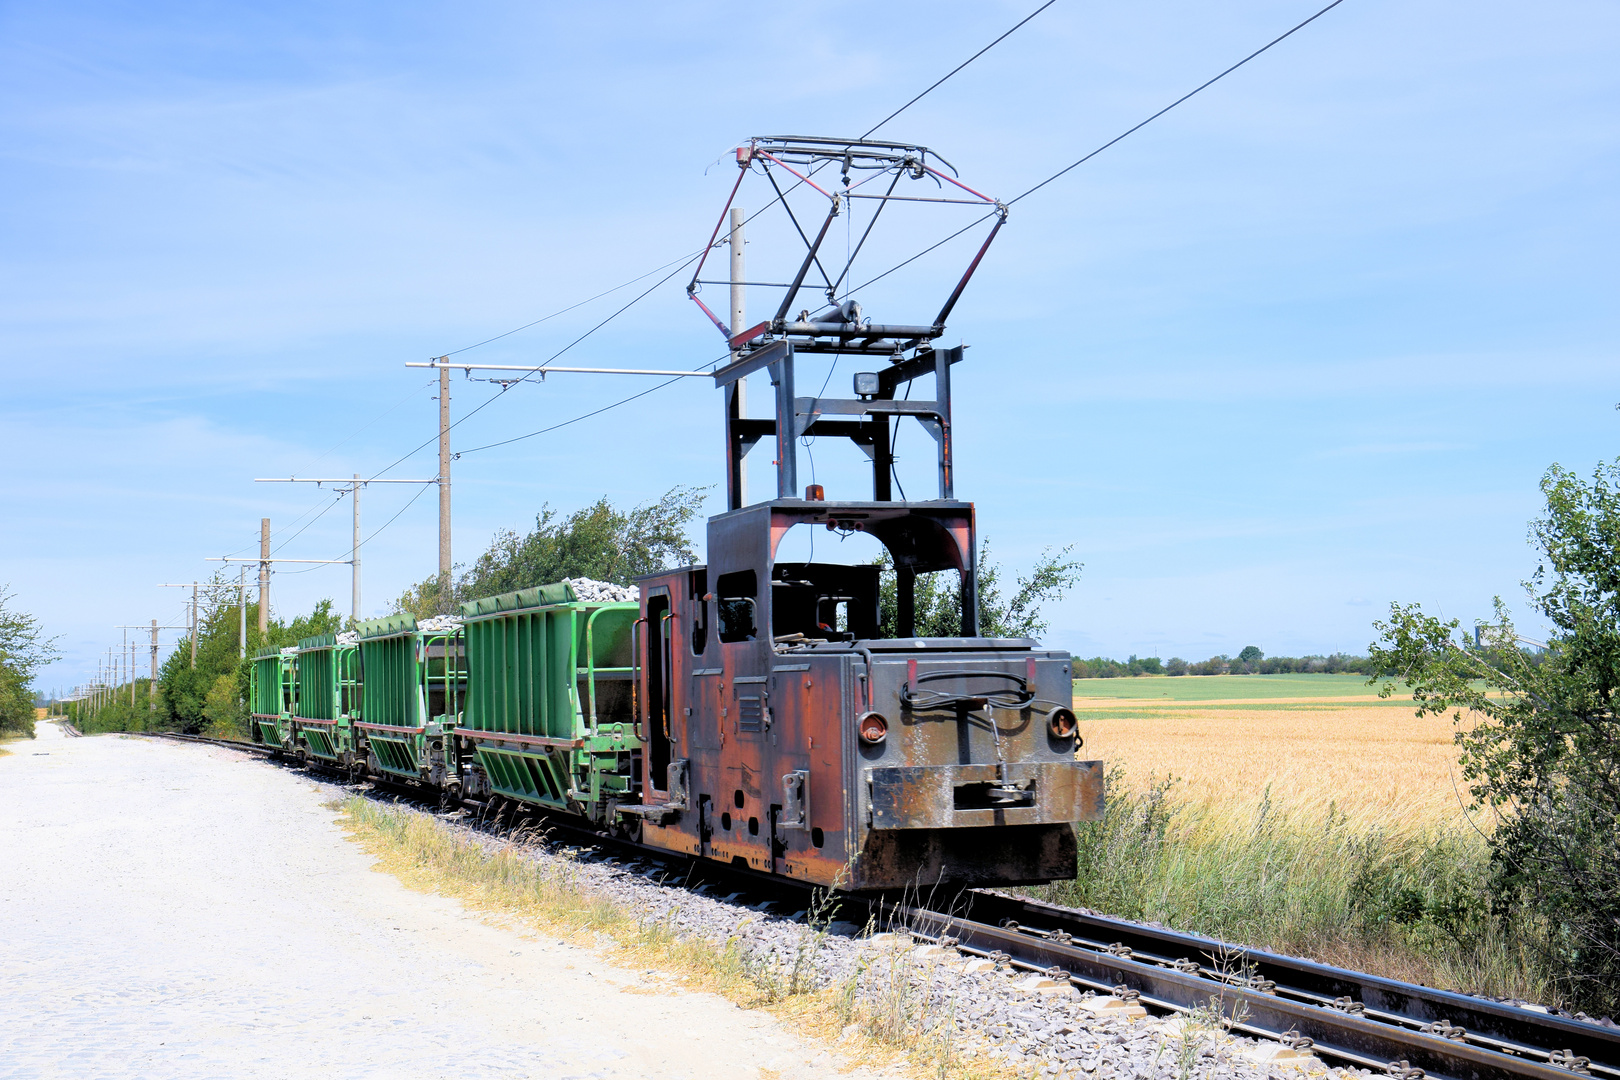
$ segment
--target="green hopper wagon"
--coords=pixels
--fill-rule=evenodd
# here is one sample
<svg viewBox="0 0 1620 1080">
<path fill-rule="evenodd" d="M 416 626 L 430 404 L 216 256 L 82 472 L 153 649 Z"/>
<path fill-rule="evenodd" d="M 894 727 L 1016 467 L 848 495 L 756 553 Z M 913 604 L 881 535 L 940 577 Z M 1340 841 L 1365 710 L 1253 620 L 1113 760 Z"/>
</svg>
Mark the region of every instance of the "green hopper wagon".
<svg viewBox="0 0 1620 1080">
<path fill-rule="evenodd" d="M 273 746 L 290 748 L 292 736 L 292 718 L 296 709 L 297 690 L 296 679 L 297 651 L 263 648 L 256 654 L 250 672 L 250 697 L 254 740 Z"/>
<path fill-rule="evenodd" d="M 299 752 L 326 762 L 348 767 L 355 763 L 352 722 L 359 717 L 361 690 L 358 648 L 354 634 L 327 634 L 301 639 L 298 648 L 296 674 L 298 691 L 296 712 L 292 718 L 294 747 Z"/>
<path fill-rule="evenodd" d="M 471 798 L 492 794 L 588 817 L 601 824 L 612 824 L 618 806 L 639 803 L 635 774 L 644 743 L 635 718 L 633 640 L 640 609 L 636 602 L 583 602 L 566 581 L 462 604 L 463 630 L 472 688 L 457 736 L 466 765 L 462 791 Z"/>
<path fill-rule="evenodd" d="M 372 771 L 449 788 L 454 786 L 460 773 L 451 736 L 458 724 L 467 689 L 459 628 L 452 620 L 426 620 L 422 626 L 409 615 L 366 621 L 359 625 L 360 668 L 364 685 L 359 722 L 352 725 L 357 733 L 357 750 L 364 753 L 366 766 Z"/>
</svg>

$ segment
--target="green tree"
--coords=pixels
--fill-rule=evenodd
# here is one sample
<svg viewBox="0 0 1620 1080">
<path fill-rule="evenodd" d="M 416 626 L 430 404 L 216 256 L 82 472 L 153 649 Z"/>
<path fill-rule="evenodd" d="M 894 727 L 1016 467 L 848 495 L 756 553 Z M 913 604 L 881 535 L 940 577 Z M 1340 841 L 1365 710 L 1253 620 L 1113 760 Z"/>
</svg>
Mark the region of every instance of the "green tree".
<svg viewBox="0 0 1620 1080">
<path fill-rule="evenodd" d="M 215 737 L 245 739 L 247 713 L 244 696 L 239 686 L 236 672 L 229 672 L 218 675 L 206 696 L 203 708 L 203 716 L 208 720 L 208 732 Z"/>
<path fill-rule="evenodd" d="M 1532 608 L 1554 629 L 1542 653 L 1524 649 L 1500 597 L 1495 602 L 1495 620 L 1481 629 L 1478 643 L 1460 632 L 1460 622 L 1427 616 L 1418 605 L 1393 605 L 1372 652 L 1372 663 L 1409 683 L 1419 715 L 1452 713 L 1465 776 L 1477 804 L 1496 818 L 1490 835 L 1499 917 L 1538 926 L 1550 960 L 1565 974 L 1562 988 L 1570 1003 L 1595 1011 L 1620 1009 L 1620 722 L 1615 714 L 1620 683 L 1620 465 L 1619 461 L 1597 468 L 1589 484 L 1555 464 L 1540 481 L 1547 511 L 1531 525 L 1531 537 L 1540 550 L 1540 565 L 1524 585 Z M 1394 693 L 1394 682 L 1384 682 L 1381 694 Z"/>
<path fill-rule="evenodd" d="M 1256 664 L 1264 658 L 1264 652 L 1256 646 L 1252 645 L 1248 645 L 1242 649 L 1237 658 L 1242 663 L 1246 665 L 1251 665 Z"/>
<path fill-rule="evenodd" d="M 157 727 L 199 731 L 216 726 L 216 716 L 226 715 L 218 685 L 221 677 L 230 677 L 238 703 L 246 702 L 252 658 L 260 648 L 293 646 L 302 638 L 340 631 L 344 622 L 330 599 L 322 599 L 308 615 L 301 615 L 288 622 L 271 618 L 263 635 L 257 630 L 257 603 L 247 604 L 246 659 L 242 658 L 241 620 L 235 583 L 216 575 L 203 592 L 199 609 L 196 664 L 191 663 L 190 636 L 183 637 L 159 670 L 158 715 L 152 719 Z"/>
<path fill-rule="evenodd" d="M 14 595 L 7 586 L 0 586 L 0 735 L 17 734 L 33 737 L 35 714 L 32 680 L 38 670 L 57 656 L 53 639 L 44 636 L 37 618 L 30 614 L 14 610 L 11 604 Z"/>
<path fill-rule="evenodd" d="M 617 509 L 607 497 L 563 517 L 546 504 L 537 515 L 534 529 L 522 536 L 511 530 L 501 531 L 474 564 L 445 588 L 436 574 L 411 587 L 395 602 L 396 611 L 421 616 L 454 613 L 460 602 L 581 576 L 628 586 L 637 577 L 697 561 L 686 531 L 707 497 L 705 488 L 675 487 L 655 501 L 627 510 Z"/>
<path fill-rule="evenodd" d="M 1015 576 L 1012 596 L 1004 599 L 1001 594 L 1002 567 L 991 559 L 989 541 L 980 543 L 977 565 L 979 631 L 984 637 L 1039 637 L 1048 628 L 1041 611 L 1047 601 L 1060 599 L 1078 580 L 1084 564 L 1069 558 L 1072 544 L 1055 553 L 1045 549 L 1028 576 Z M 914 587 L 915 633 L 921 637 L 953 637 L 961 634 L 960 575 L 951 570 L 918 575 Z M 881 635 L 891 637 L 896 633 L 898 606 L 896 578 L 887 552 L 876 561 L 883 570 L 880 589 Z"/>
</svg>

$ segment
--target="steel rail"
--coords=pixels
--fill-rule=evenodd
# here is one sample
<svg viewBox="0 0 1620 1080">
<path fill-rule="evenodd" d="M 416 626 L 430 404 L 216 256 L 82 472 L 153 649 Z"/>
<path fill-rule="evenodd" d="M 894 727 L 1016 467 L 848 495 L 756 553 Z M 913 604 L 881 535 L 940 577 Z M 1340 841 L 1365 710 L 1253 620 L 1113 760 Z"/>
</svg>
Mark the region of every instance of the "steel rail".
<svg viewBox="0 0 1620 1080">
<path fill-rule="evenodd" d="M 1550 1061 L 1555 1053 L 1589 1059 L 1590 1075 L 1620 1079 L 1620 1030 L 1595 1024 L 1266 951 L 1234 946 L 1210 938 L 1098 916 L 997 892 L 978 892 L 973 895 L 973 917 L 998 924 L 1009 922 L 1026 937 L 1067 939 L 1078 947 L 1120 951 L 1156 966 L 1195 963 L 1211 978 L 1232 985 L 1232 976 L 1219 970 L 1222 957 L 1236 957 L 1246 980 L 1273 995 L 1315 1008 L 1355 1013 L 1429 1037 L 1438 1037 L 1526 1060 Z"/>
<path fill-rule="evenodd" d="M 1278 1040 L 1290 1035 L 1309 1037 L 1320 1054 L 1414 1078 L 1421 1073 L 1450 1080 L 1505 1080 L 1510 1077 L 1566 1078 L 1574 1073 L 1620 1078 L 1620 1030 L 1263 951 L 1234 946 L 1211 939 L 1075 911 L 1001 893 L 978 891 L 968 894 L 972 918 L 902 905 L 890 907 L 890 917 L 924 937 L 956 939 L 960 949 L 991 957 L 999 954 L 1031 972 L 1060 968 L 1081 987 L 1104 992 L 1123 986 L 1157 1008 L 1189 1012 L 1224 997 L 1249 1013 L 1237 1029 Z"/>
<path fill-rule="evenodd" d="M 956 900 L 959 914 L 867 895 L 839 894 L 839 904 L 865 911 L 874 924 L 899 927 L 919 939 L 948 944 L 966 954 L 988 957 L 1018 969 L 1063 976 L 1079 988 L 1105 994 L 1133 990 L 1143 1005 L 1165 1012 L 1190 1013 L 1220 1000 L 1237 1018 L 1230 1030 L 1283 1043 L 1309 1039 L 1313 1053 L 1409 1080 L 1430 1076 L 1440 1080 L 1568 1080 L 1573 1074 L 1620 1080 L 1620 1029 L 1372 975 L 989 890 L 971 890 Z M 606 846 L 635 857 L 682 866 L 777 893 L 801 894 L 811 887 L 757 871 L 716 864 L 599 833 L 591 825 L 542 808 L 512 804 L 592 847 Z M 280 747 L 164 732 L 139 734 L 241 750 L 292 762 Z M 373 782 L 419 796 L 427 791 L 369 776 Z M 342 774 L 343 770 L 312 760 L 305 764 Z"/>
</svg>

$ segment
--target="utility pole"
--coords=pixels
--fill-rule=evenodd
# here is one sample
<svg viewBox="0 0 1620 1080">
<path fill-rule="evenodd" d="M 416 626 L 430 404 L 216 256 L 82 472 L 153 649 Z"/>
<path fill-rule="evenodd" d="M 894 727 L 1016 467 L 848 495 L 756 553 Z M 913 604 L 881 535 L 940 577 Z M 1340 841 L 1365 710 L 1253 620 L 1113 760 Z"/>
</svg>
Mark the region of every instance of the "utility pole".
<svg viewBox="0 0 1620 1080">
<path fill-rule="evenodd" d="M 261 519 L 258 626 L 261 637 L 267 633 L 268 625 L 270 574 L 270 518 Z"/>
<path fill-rule="evenodd" d="M 731 333 L 734 338 L 746 331 L 745 241 L 743 232 L 747 214 L 742 208 L 733 206 L 730 213 L 730 311 Z M 726 405 L 731 418 L 742 418 L 747 416 L 747 379 L 742 377 L 729 384 L 726 389 Z M 737 509 L 746 504 L 747 475 L 745 455 L 739 455 L 736 462 L 736 497 L 739 505 L 727 509 Z M 730 355 L 733 362 L 738 359 L 738 352 L 734 349 Z M 731 460 L 732 448 L 727 446 L 727 460 Z"/>
<path fill-rule="evenodd" d="M 247 569 L 244 565 L 240 570 L 239 577 L 239 659 L 245 659 L 246 651 L 245 581 Z M 155 649 L 155 634 L 154 636 L 154 651 Z"/>
<path fill-rule="evenodd" d="M 441 604 L 448 598 L 452 565 L 451 538 L 451 508 L 449 372 L 448 367 L 439 367 L 439 463 L 438 468 L 439 502 L 439 596 Z M 440 358 L 441 363 L 449 361 L 447 356 Z"/>
<path fill-rule="evenodd" d="M 158 633 L 160 629 L 188 629 L 184 626 L 159 625 L 153 618 L 148 625 L 136 624 L 118 627 L 126 632 L 130 629 L 149 630 L 150 638 L 149 710 L 155 710 L 155 690 L 158 680 L 158 658 L 159 646 Z M 129 642 L 131 665 L 131 705 L 135 705 L 135 678 L 133 674 L 135 661 L 140 645 L 133 640 Z"/>
<path fill-rule="evenodd" d="M 255 482 L 311 482 L 321 485 L 328 483 L 348 485 L 333 489 L 340 494 L 351 494 L 353 517 L 352 521 L 353 543 L 349 559 L 333 560 L 293 560 L 269 557 L 268 548 L 263 549 L 260 562 L 267 563 L 281 561 L 319 563 L 350 564 L 352 571 L 352 617 L 357 624 L 360 620 L 362 607 L 361 546 L 361 526 L 359 496 L 361 487 L 374 483 L 426 484 L 436 482 L 437 478 L 422 480 L 394 479 L 378 479 L 364 480 L 356 473 L 351 478 L 255 478 Z M 441 534 L 441 555 L 448 541 Z M 223 561 L 245 561 L 227 559 Z"/>
<path fill-rule="evenodd" d="M 361 613 L 361 562 L 360 497 L 361 486 L 359 474 L 355 473 L 353 477 L 351 492 L 353 516 L 352 527 L 351 569 L 352 585 L 351 617 L 357 626 L 360 621 Z"/>
</svg>

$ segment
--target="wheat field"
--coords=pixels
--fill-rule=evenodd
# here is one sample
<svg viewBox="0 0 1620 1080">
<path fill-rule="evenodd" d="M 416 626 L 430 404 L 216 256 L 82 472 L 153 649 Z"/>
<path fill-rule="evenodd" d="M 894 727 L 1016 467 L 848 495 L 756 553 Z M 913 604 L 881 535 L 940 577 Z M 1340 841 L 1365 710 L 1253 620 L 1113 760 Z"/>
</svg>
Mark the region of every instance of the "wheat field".
<svg viewBox="0 0 1620 1080">
<path fill-rule="evenodd" d="M 1430 985 L 1538 1000 L 1550 985 L 1523 938 L 1489 917 L 1488 821 L 1470 806 L 1450 716 L 1418 717 L 1409 696 L 1380 699 L 1361 677 L 1304 675 L 1149 678 L 1076 681 L 1074 707 L 1085 742 L 1080 755 L 1106 762 L 1110 785 L 1105 820 L 1079 826 L 1080 876 L 1034 890 L 1051 899 Z"/>
<path fill-rule="evenodd" d="M 1076 683 L 1075 710 L 1081 721 L 1085 757 L 1124 767 L 1129 785 L 1141 792 L 1157 779 L 1174 778 L 1173 792 L 1213 809 L 1247 813 L 1269 797 L 1272 806 L 1308 817 L 1322 817 L 1330 807 L 1353 821 L 1397 830 L 1464 823 L 1467 790 L 1457 765 L 1456 728 L 1450 717 L 1417 717 L 1410 701 L 1380 701 L 1375 695 L 1168 702 L 1083 697 L 1088 681 Z"/>
</svg>

